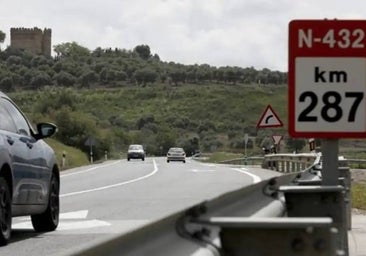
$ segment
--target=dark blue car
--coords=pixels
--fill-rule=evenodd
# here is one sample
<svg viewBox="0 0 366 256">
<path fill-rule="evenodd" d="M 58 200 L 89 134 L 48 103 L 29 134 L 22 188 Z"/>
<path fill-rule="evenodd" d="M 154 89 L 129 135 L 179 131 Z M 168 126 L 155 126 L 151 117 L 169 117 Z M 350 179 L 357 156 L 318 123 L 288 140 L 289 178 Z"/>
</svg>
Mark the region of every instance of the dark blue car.
<svg viewBox="0 0 366 256">
<path fill-rule="evenodd" d="M 49 123 L 38 123 L 35 131 L 25 116 L 9 97 L 0 91 L 0 245 L 6 245 L 10 239 L 11 229 L 12 217 L 30 215 L 34 229 L 38 232 L 52 231 L 57 228 L 59 220 L 59 192 L 60 184 L 59 169 L 53 149 L 42 140 L 53 135 L 57 129 L 56 125 Z"/>
</svg>

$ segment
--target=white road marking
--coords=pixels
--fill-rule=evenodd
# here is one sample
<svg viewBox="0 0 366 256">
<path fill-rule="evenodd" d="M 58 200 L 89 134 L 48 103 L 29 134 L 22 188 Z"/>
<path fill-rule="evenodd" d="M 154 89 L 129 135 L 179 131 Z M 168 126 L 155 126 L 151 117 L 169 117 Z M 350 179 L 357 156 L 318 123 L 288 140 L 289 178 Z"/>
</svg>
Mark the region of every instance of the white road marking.
<svg viewBox="0 0 366 256">
<path fill-rule="evenodd" d="M 214 167 L 217 165 L 210 163 L 200 163 L 201 165 L 210 167 Z"/>
<path fill-rule="evenodd" d="M 60 222 L 58 227 L 57 228 L 58 231 L 67 230 L 76 230 L 94 228 L 98 227 L 111 226 L 111 224 L 105 221 L 97 220 L 98 219 L 88 220 L 84 220 L 86 219 L 88 214 L 88 210 L 80 210 L 82 211 L 78 211 L 63 213 L 60 214 Z M 29 217 L 25 218 L 21 218 L 22 222 L 17 223 L 13 223 L 12 228 L 17 229 L 33 229 L 33 227 Z"/>
<path fill-rule="evenodd" d="M 245 174 L 249 176 L 253 179 L 253 183 L 255 183 L 253 184 L 261 182 L 263 180 L 258 176 L 253 174 L 245 170 L 248 170 L 245 168 L 231 168 L 234 170 Z"/>
<path fill-rule="evenodd" d="M 88 210 L 82 210 L 80 211 L 76 211 L 64 213 L 60 213 L 59 218 L 62 219 L 86 219 L 88 214 Z M 25 216 L 27 217 L 17 217 L 15 218 L 19 221 L 30 221 L 30 216 Z"/>
<path fill-rule="evenodd" d="M 116 161 L 115 162 L 103 165 L 100 165 L 89 168 L 85 170 L 74 172 L 66 174 L 60 175 L 61 178 L 65 177 L 79 174 L 84 173 L 86 173 L 94 170 L 100 168 L 108 166 L 114 165 L 122 161 L 120 160 Z"/>
<path fill-rule="evenodd" d="M 88 210 L 80 210 L 82 211 L 77 211 L 64 213 L 60 213 L 60 219 L 86 219 L 88 214 Z"/>
<path fill-rule="evenodd" d="M 213 172 L 217 170 L 209 169 L 193 169 L 190 171 L 195 172 Z"/>
<path fill-rule="evenodd" d="M 139 181 L 150 177 L 158 172 L 157 164 L 156 164 L 155 160 L 153 160 L 154 168 L 154 170 L 150 173 L 144 176 L 138 178 L 123 182 L 110 185 L 96 188 L 92 189 L 74 192 L 68 193 L 59 196 L 61 197 L 59 198 L 66 197 L 81 194 L 93 192 L 103 190 L 112 188 L 116 187 L 121 186 Z"/>
<path fill-rule="evenodd" d="M 107 222 L 94 219 L 95 220 L 75 221 L 64 221 L 60 221 L 58 228 L 57 226 L 57 231 L 68 230 L 76 230 L 93 228 L 100 227 L 111 226 L 111 224 Z M 24 222 L 18 223 L 12 225 L 12 228 L 17 229 L 33 229 L 32 223 L 29 220 L 28 222 Z"/>
</svg>

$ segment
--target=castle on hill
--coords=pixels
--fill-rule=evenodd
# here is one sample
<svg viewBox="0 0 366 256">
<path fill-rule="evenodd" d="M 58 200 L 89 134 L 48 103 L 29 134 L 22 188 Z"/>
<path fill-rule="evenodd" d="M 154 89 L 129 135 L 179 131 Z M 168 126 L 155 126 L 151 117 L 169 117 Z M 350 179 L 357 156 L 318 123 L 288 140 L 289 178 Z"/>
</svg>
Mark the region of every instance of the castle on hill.
<svg viewBox="0 0 366 256">
<path fill-rule="evenodd" d="M 26 50 L 34 54 L 41 54 L 47 56 L 51 56 L 51 29 L 46 29 L 42 30 L 36 27 L 32 28 L 11 28 L 10 46 L 14 48 Z"/>
</svg>

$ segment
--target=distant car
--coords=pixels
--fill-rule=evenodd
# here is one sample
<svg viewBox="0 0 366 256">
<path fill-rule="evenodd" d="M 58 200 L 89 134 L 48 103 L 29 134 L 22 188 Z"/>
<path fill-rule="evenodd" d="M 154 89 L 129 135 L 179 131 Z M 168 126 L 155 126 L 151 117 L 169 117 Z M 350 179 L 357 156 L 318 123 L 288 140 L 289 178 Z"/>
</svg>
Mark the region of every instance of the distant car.
<svg viewBox="0 0 366 256">
<path fill-rule="evenodd" d="M 144 149 L 142 145 L 134 144 L 129 146 L 127 154 L 127 160 L 130 161 L 130 159 L 141 159 L 143 162 L 145 159 L 145 153 Z"/>
<path fill-rule="evenodd" d="M 6 245 L 10 239 L 11 233 L 12 217 L 30 215 L 33 227 L 38 232 L 52 231 L 57 228 L 59 221 L 59 192 L 60 184 L 59 169 L 53 149 L 41 139 L 52 136 L 56 132 L 57 128 L 54 124 L 48 123 L 38 123 L 35 131 L 30 123 L 22 112 L 8 96 L 1 92 L 0 93 L 0 202 L 0 246 Z"/>
<path fill-rule="evenodd" d="M 185 160 L 186 154 L 183 148 L 177 147 L 171 147 L 167 153 L 167 162 L 169 163 L 171 161 L 182 161 L 183 163 L 187 162 Z"/>
</svg>

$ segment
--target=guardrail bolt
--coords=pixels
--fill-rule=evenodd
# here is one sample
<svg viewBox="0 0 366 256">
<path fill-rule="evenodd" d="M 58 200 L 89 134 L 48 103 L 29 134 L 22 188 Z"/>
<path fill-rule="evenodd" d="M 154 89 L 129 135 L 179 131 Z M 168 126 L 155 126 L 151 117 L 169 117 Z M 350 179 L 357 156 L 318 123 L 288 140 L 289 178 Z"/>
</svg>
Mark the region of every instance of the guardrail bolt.
<svg viewBox="0 0 366 256">
<path fill-rule="evenodd" d="M 322 239 L 319 239 L 314 242 L 314 247 L 316 251 L 325 251 L 327 246 L 326 242 Z"/>
<path fill-rule="evenodd" d="M 209 237 L 211 235 L 211 231 L 210 230 L 206 228 L 202 228 L 201 231 L 203 236 Z"/>
<path fill-rule="evenodd" d="M 305 247 L 305 244 L 303 240 L 298 238 L 297 238 L 293 240 L 291 244 L 292 249 L 297 252 L 304 251 Z"/>
<path fill-rule="evenodd" d="M 205 228 L 201 228 L 203 229 L 198 230 L 194 232 L 193 232 L 192 236 L 197 239 L 203 239 L 205 237 L 209 237 L 211 233 L 209 229 Z"/>
</svg>

